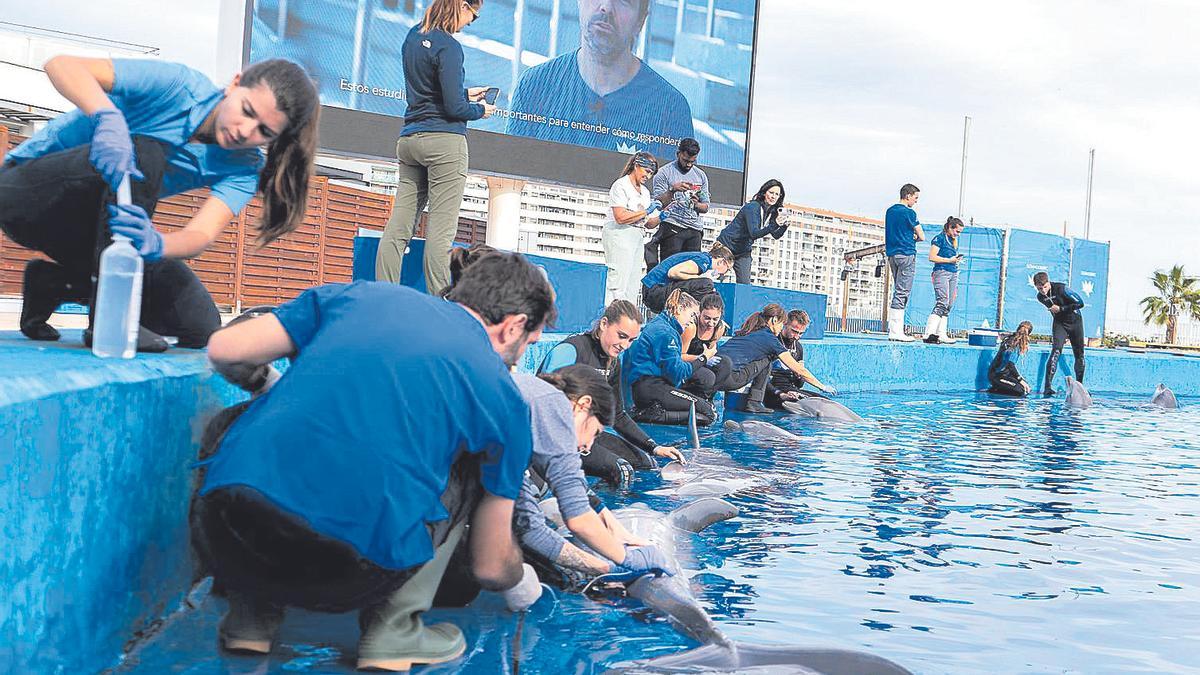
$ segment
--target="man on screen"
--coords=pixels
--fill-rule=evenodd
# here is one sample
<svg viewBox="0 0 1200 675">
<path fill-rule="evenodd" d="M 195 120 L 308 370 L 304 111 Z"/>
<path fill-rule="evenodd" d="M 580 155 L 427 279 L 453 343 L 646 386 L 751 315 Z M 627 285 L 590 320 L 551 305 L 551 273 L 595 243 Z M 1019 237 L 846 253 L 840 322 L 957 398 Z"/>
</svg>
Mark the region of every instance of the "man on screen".
<svg viewBox="0 0 1200 675">
<path fill-rule="evenodd" d="M 508 134 L 616 151 L 646 151 L 658 156 L 670 156 L 679 140 L 695 135 L 690 107 L 682 94 L 631 51 L 646 21 L 650 0 L 578 0 L 582 46 L 574 52 L 566 53 L 525 72 L 514 93 L 506 130 Z"/>
</svg>

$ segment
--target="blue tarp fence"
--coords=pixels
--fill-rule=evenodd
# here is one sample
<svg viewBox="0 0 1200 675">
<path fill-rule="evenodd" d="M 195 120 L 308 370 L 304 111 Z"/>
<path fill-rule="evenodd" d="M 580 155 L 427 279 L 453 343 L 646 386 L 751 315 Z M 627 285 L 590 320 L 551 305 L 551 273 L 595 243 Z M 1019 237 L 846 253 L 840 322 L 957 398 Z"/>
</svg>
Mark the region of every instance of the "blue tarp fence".
<svg viewBox="0 0 1200 675">
<path fill-rule="evenodd" d="M 949 319 L 949 330 L 965 330 L 985 325 L 994 327 L 996 323 L 1002 263 L 1004 231 L 992 228 L 972 227 L 966 229 L 959 238 L 959 253 L 967 256 L 959 266 L 958 291 Z M 931 277 L 933 264 L 928 257 L 932 241 L 942 230 L 941 225 L 922 225 L 926 241 L 918 243 L 916 274 L 906 313 L 906 323 L 923 329 L 926 319 L 933 310 L 935 299 Z"/>
</svg>

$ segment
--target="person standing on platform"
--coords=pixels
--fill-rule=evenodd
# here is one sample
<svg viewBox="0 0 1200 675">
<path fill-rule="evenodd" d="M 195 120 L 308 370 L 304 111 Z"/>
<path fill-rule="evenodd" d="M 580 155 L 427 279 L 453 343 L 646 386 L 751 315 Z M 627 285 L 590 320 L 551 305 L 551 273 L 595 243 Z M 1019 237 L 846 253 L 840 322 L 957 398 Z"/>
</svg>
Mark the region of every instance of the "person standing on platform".
<svg viewBox="0 0 1200 675">
<path fill-rule="evenodd" d="M 650 153 L 639 152 L 630 157 L 621 176 L 611 185 L 608 203 L 610 214 L 603 227 L 602 240 L 608 272 L 607 281 L 606 304 L 617 299 L 637 303 L 640 288 L 640 274 L 642 263 L 643 231 L 659 226 L 658 205 L 652 198 L 646 184 L 657 168 L 657 162 Z"/>
<path fill-rule="evenodd" d="M 722 244 L 716 241 L 708 253 L 698 252 L 687 252 L 677 253 L 664 260 L 646 274 L 642 279 L 642 295 L 645 306 L 654 312 L 662 312 L 666 298 L 676 289 L 682 290 L 695 298 L 701 298 L 715 291 L 712 275 L 719 278 L 727 274 L 733 263 L 732 253 Z"/>
<path fill-rule="evenodd" d="M 1063 283 L 1050 281 L 1047 272 L 1037 272 L 1033 278 L 1033 283 L 1038 292 L 1038 300 L 1053 314 L 1052 337 L 1052 348 L 1045 375 L 1044 396 L 1052 396 L 1055 392 L 1051 386 L 1065 342 L 1069 340 L 1073 350 L 1075 379 L 1082 385 L 1086 368 L 1085 357 L 1085 335 L 1083 321 L 1080 311 L 1085 305 L 1082 297 Z"/>
<path fill-rule="evenodd" d="M 905 310 L 914 279 L 916 264 L 916 242 L 923 241 L 924 237 L 914 208 L 921 193 L 915 185 L 905 184 L 900 190 L 900 201 L 889 208 L 885 215 L 885 245 L 889 268 L 893 279 L 893 292 L 888 320 L 888 339 L 911 343 L 915 339 L 905 334 Z"/>
<path fill-rule="evenodd" d="M 952 344 L 957 341 L 948 336 L 948 316 L 957 296 L 958 268 L 965 256 L 958 253 L 958 238 L 966 227 L 958 217 L 949 217 L 943 227 L 943 231 L 932 240 L 928 259 L 934 264 L 931 276 L 933 289 L 935 294 L 935 306 L 927 321 L 924 342 L 931 344 Z"/>
<path fill-rule="evenodd" d="M 268 314 L 224 328 L 212 337 L 208 354 L 216 370 L 232 382 L 245 382 L 246 374 L 287 355 L 293 365 L 230 426 L 202 467 L 203 475 L 190 512 L 192 540 L 201 562 L 230 602 L 218 632 L 225 649 L 268 654 L 287 606 L 337 613 L 360 609 L 359 669 L 399 670 L 456 659 L 467 647 L 461 631 L 451 624 L 423 625 L 422 614 L 429 609 L 457 541 L 467 537 L 476 579 L 485 587 L 531 603 L 538 595 L 536 576 L 525 574 L 512 529 L 514 507 L 533 448 L 530 410 L 508 371 L 555 319 L 554 292 L 542 271 L 519 254 L 493 253 L 477 260 L 444 300 L 389 283 L 363 282 L 317 286 Z"/>
<path fill-rule="evenodd" d="M 449 286 L 449 252 L 456 233 L 468 167 L 467 122 L 490 117 L 496 108 L 484 101 L 487 87 L 464 88 L 464 51 L 453 35 L 479 18 L 483 0 L 432 0 L 421 21 L 409 31 L 401 47 L 407 106 L 403 128 L 395 147 L 398 165 L 397 186 L 392 212 L 381 237 L 376 261 L 376 280 L 400 283 L 403 257 L 425 206 L 429 206 L 424 257 L 424 276 L 427 291 L 432 295 Z"/>
<path fill-rule="evenodd" d="M 645 246 L 646 270 L 653 269 L 658 263 L 676 253 L 701 251 L 703 235 L 703 224 L 701 216 L 709 210 L 710 193 L 707 174 L 696 165 L 700 150 L 699 144 L 694 138 L 684 138 L 679 142 L 675 161 L 660 168 L 654 176 L 651 187 L 652 196 L 663 206 L 662 223 L 657 232 Z"/>
<path fill-rule="evenodd" d="M 734 268 L 736 284 L 751 284 L 752 263 L 751 254 L 754 241 L 769 235 L 778 240 L 787 232 L 788 224 L 786 215 L 782 212 L 785 194 L 782 183 L 774 178 L 765 182 L 752 199 L 742 207 L 734 218 L 722 231 L 716 240 L 724 245 L 734 254 Z"/>
</svg>

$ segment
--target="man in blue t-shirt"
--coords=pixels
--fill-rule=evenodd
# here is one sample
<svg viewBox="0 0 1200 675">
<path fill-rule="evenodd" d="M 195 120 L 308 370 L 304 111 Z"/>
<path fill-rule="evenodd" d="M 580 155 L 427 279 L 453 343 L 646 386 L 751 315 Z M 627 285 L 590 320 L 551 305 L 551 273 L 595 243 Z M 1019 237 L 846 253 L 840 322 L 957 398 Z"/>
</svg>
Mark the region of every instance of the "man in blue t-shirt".
<svg viewBox="0 0 1200 675">
<path fill-rule="evenodd" d="M 885 243 L 888 262 L 893 281 L 893 292 L 888 319 L 888 339 L 909 343 L 915 339 L 904 334 L 905 310 L 915 274 L 916 262 L 916 242 L 923 241 L 924 237 L 914 207 L 920 196 L 920 190 L 913 184 L 905 184 L 900 191 L 900 201 L 889 208 L 885 215 Z"/>
<path fill-rule="evenodd" d="M 675 87 L 631 52 L 646 21 L 650 0 L 635 0 L 614 3 L 607 0 L 578 0 L 581 36 L 580 48 L 525 71 L 513 95 L 505 133 L 563 143 L 629 153 L 644 150 L 660 157 L 669 156 L 680 139 L 694 136 L 692 114 L 687 100 Z"/>
<path fill-rule="evenodd" d="M 527 583 L 512 532 L 513 500 L 518 496 L 532 448 L 530 412 L 507 372 L 555 317 L 553 292 L 542 271 L 518 254 L 495 253 L 476 261 L 444 300 L 389 283 L 334 284 L 313 288 L 271 313 L 221 330 L 209 342 L 209 358 L 229 380 L 244 383 L 247 372 L 289 355 L 292 366 L 267 393 L 256 398 L 217 444 L 192 508 L 193 538 L 202 561 L 229 596 L 230 608 L 219 629 L 227 649 L 267 653 L 285 606 L 340 612 L 362 609 L 358 667 L 392 670 L 456 659 L 466 647 L 460 630 L 449 624 L 423 626 L 419 615 L 429 608 L 450 556 L 471 519 L 469 546 L 479 584 L 493 590 L 520 589 Z"/>
</svg>

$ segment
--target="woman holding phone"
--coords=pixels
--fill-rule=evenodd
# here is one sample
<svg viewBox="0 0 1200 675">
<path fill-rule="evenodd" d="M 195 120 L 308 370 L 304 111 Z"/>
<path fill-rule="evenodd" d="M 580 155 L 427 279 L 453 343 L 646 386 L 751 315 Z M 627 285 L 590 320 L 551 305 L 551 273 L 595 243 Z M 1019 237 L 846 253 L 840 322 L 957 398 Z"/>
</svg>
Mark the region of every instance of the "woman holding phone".
<svg viewBox="0 0 1200 675">
<path fill-rule="evenodd" d="M 788 227 L 787 217 L 782 212 L 785 196 L 784 188 L 780 181 L 772 179 L 762 185 L 753 198 L 742 207 L 732 221 L 722 231 L 716 240 L 727 247 L 734 255 L 733 267 L 735 274 L 735 281 L 739 284 L 751 284 L 751 256 L 753 241 L 769 235 L 776 239 L 782 238 Z"/>
<path fill-rule="evenodd" d="M 435 293 L 449 285 L 449 252 L 458 226 L 458 215 L 465 187 L 468 159 L 466 122 L 491 117 L 496 107 L 485 100 L 490 87 L 464 88 L 464 54 L 461 46 L 453 36 L 478 18 L 484 0 L 432 0 L 422 21 L 409 31 L 402 48 L 407 104 L 404 127 L 397 142 L 398 180 L 393 210 L 383 233 L 376 260 L 376 278 L 382 281 L 399 282 L 403 256 L 414 231 L 421 212 L 427 204 L 429 208 L 424 259 L 424 274 L 427 291 Z"/>
<path fill-rule="evenodd" d="M 931 243 L 929 260 L 934 263 L 932 274 L 932 283 L 935 294 L 935 306 L 927 321 L 924 342 L 931 344 L 952 344 L 957 341 L 947 336 L 948 315 L 957 295 L 958 266 L 965 256 L 958 253 L 957 249 L 959 236 L 965 228 L 963 223 L 959 218 L 949 217 L 943 227 L 943 232 L 936 236 Z"/>
</svg>

